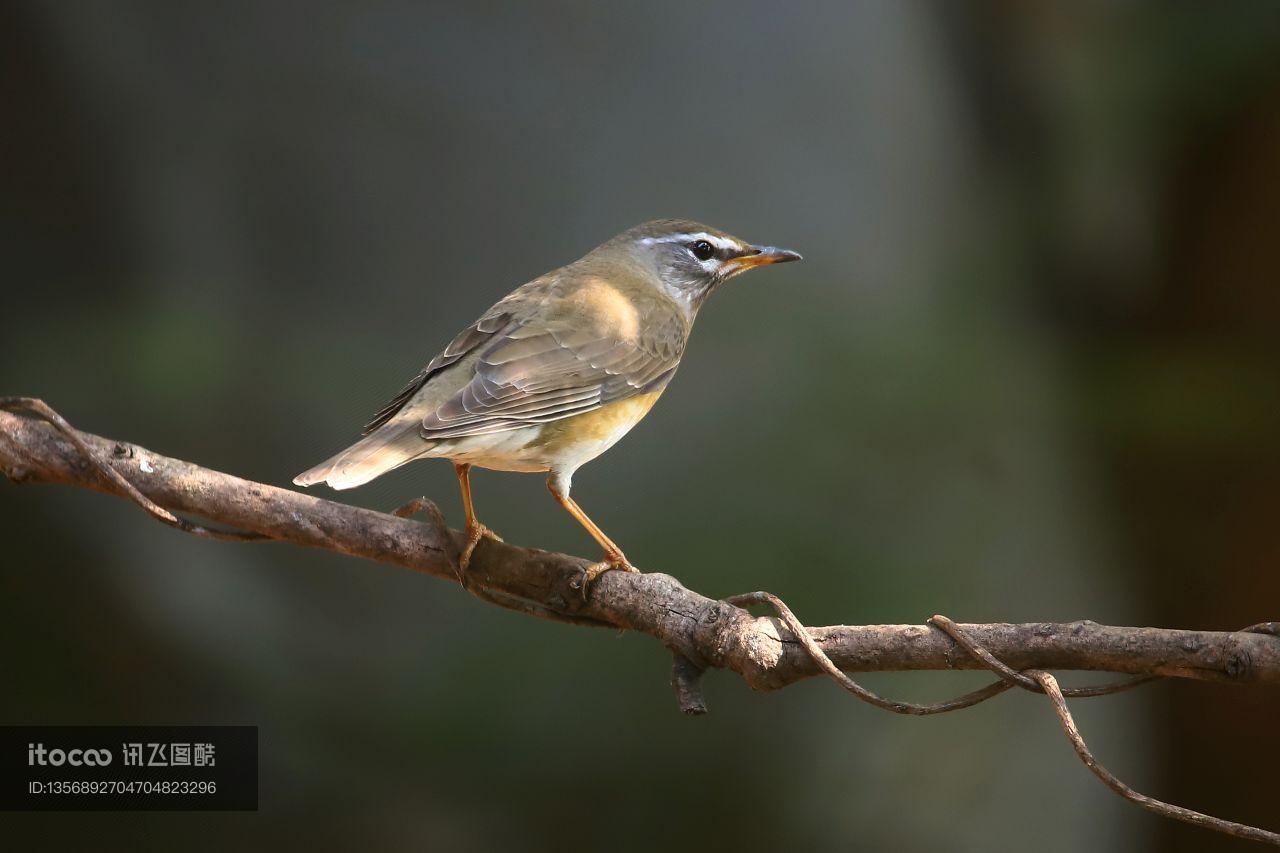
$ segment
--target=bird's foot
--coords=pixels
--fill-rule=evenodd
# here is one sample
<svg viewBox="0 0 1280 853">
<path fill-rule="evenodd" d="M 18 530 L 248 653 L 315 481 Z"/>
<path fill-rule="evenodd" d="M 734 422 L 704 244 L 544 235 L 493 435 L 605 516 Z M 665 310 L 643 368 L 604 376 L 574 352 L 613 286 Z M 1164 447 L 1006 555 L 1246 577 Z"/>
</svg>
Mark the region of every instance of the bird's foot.
<svg viewBox="0 0 1280 853">
<path fill-rule="evenodd" d="M 605 560 L 588 566 L 583 569 L 583 575 L 579 583 L 582 596 L 586 601 L 591 586 L 600 575 L 611 570 L 616 570 L 633 573 L 640 573 L 639 569 L 632 565 L 621 551 L 607 552 Z"/>
<path fill-rule="evenodd" d="M 500 542 L 504 541 L 500 536 L 483 524 L 477 521 L 468 526 L 468 541 L 459 558 L 459 579 L 466 586 L 465 577 L 475 549 L 482 539 L 488 538 Z"/>
</svg>

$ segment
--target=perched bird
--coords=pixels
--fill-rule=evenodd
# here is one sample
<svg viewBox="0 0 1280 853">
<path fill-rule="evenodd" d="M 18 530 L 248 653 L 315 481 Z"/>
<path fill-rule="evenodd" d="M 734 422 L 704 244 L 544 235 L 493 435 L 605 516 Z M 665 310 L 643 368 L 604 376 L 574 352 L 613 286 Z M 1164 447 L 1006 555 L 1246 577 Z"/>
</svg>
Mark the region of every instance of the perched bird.
<svg viewBox="0 0 1280 853">
<path fill-rule="evenodd" d="M 619 548 L 569 496 L 574 471 L 607 450 L 643 418 L 675 375 L 696 317 L 707 297 L 726 280 L 753 267 L 801 259 L 794 251 L 749 243 L 694 221 L 660 220 L 639 225 L 605 242 L 581 258 L 517 288 L 464 330 L 364 427 L 365 438 L 293 480 L 302 487 L 324 482 L 336 489 L 351 489 L 417 458 L 444 458 L 454 462 L 464 504 L 468 542 L 459 562 L 464 573 L 479 540 L 498 537 L 476 518 L 468 476 L 472 466 L 512 472 L 546 472 L 549 492 L 604 547 L 605 561 L 588 569 L 587 582 L 608 568 L 636 571 Z"/>
</svg>

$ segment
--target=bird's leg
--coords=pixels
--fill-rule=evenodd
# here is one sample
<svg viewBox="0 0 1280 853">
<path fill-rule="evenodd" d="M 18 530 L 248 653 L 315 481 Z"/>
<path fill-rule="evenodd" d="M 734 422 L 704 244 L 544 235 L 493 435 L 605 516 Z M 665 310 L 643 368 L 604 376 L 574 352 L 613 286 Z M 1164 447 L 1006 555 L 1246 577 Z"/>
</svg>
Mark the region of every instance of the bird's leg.
<svg viewBox="0 0 1280 853">
<path fill-rule="evenodd" d="M 455 470 L 458 477 L 463 501 L 468 542 L 459 559 L 459 570 L 465 576 L 474 551 L 479 542 L 485 537 L 500 541 L 504 540 L 477 519 L 473 505 L 469 478 L 470 464 L 462 463 L 455 463 Z"/>
<path fill-rule="evenodd" d="M 611 569 L 616 569 L 629 572 L 640 572 L 629 561 L 619 547 L 596 525 L 570 496 L 567 477 L 560 477 L 553 473 L 547 480 L 548 487 L 553 496 L 590 534 L 601 545 L 605 553 L 605 560 L 587 567 L 584 571 L 583 594 L 585 596 L 590 585 L 600 574 Z"/>
</svg>

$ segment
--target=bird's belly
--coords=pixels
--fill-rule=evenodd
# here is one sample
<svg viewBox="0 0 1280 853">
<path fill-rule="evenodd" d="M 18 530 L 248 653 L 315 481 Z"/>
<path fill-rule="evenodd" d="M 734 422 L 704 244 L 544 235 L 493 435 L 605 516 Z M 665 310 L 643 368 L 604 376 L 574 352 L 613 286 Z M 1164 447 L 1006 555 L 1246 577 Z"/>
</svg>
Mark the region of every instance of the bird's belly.
<svg viewBox="0 0 1280 853">
<path fill-rule="evenodd" d="M 540 458 L 540 454 L 533 447 L 545 425 L 536 425 L 518 429 L 442 441 L 426 455 L 445 457 L 456 462 L 465 463 L 492 470 L 519 472 L 539 472 L 549 470 L 550 466 Z"/>
<path fill-rule="evenodd" d="M 538 472 L 552 470 L 573 470 L 598 456 L 618 441 L 646 415 L 662 392 L 656 391 L 607 404 L 594 411 L 549 423 L 496 433 L 443 441 L 427 455 L 438 456 L 492 470 L 519 472 Z"/>
<path fill-rule="evenodd" d="M 659 390 L 607 404 L 592 412 L 544 425 L 542 433 L 535 442 L 538 449 L 548 461 L 548 467 L 560 470 L 572 470 L 602 454 L 634 427 L 648 412 L 661 394 Z"/>
</svg>

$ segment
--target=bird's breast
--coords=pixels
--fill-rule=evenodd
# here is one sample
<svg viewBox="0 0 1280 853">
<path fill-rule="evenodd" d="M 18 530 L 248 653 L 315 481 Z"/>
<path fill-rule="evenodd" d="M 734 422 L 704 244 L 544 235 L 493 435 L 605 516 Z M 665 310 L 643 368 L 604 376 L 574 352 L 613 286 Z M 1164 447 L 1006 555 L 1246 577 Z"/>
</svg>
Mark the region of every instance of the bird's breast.
<svg viewBox="0 0 1280 853">
<path fill-rule="evenodd" d="M 615 444 L 647 414 L 663 391 L 657 390 L 609 403 L 591 412 L 540 425 L 495 433 L 439 441 L 424 455 L 447 458 L 494 470 L 525 472 L 574 469 L 597 457 Z"/>
<path fill-rule="evenodd" d="M 591 412 L 546 424 L 532 446 L 548 461 L 551 468 L 575 468 L 595 458 L 611 447 L 636 425 L 649 411 L 662 393 L 657 390 L 609 403 Z"/>
</svg>

